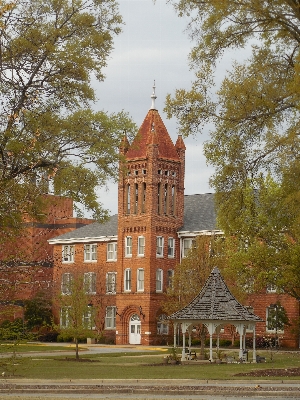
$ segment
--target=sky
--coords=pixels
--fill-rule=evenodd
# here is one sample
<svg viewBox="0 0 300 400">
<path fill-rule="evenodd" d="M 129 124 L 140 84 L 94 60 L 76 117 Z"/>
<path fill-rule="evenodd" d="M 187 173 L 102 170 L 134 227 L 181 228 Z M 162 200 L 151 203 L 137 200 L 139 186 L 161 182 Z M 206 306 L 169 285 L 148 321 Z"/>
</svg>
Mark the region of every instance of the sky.
<svg viewBox="0 0 300 400">
<path fill-rule="evenodd" d="M 119 0 L 119 9 L 125 23 L 122 33 L 115 38 L 114 49 L 108 60 L 108 65 L 104 71 L 106 78 L 104 82 L 94 84 L 98 100 L 95 105 L 96 109 L 111 112 L 118 112 L 122 110 L 127 111 L 139 127 L 151 106 L 151 97 L 153 84 L 155 80 L 157 98 L 155 104 L 158 111 L 161 116 L 174 143 L 178 134 L 176 119 L 168 120 L 163 110 L 166 96 L 169 93 L 174 94 L 176 89 L 182 88 L 190 89 L 194 74 L 189 70 L 188 57 L 192 44 L 185 30 L 188 20 L 184 18 L 179 18 L 170 4 L 166 4 L 166 0 L 156 0 L 154 4 L 153 0 Z M 195 194 L 213 192 L 209 185 L 209 177 L 213 172 L 212 168 L 207 166 L 203 151 L 203 142 L 207 137 L 200 136 L 185 138 L 186 155 L 185 194 Z M 106 192 L 103 188 L 99 193 L 99 201 L 113 214 L 117 213 L 117 184 L 110 183 Z"/>
</svg>

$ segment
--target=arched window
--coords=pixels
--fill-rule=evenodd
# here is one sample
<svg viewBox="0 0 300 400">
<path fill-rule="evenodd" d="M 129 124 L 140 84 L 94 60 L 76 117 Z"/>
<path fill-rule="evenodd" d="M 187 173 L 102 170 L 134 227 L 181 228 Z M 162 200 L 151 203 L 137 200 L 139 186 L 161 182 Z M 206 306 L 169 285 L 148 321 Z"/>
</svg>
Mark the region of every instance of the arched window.
<svg viewBox="0 0 300 400">
<path fill-rule="evenodd" d="M 176 190 L 175 185 L 172 185 L 171 192 L 171 215 L 175 216 L 176 214 Z"/>
<path fill-rule="evenodd" d="M 144 213 L 146 212 L 146 184 L 145 181 L 142 185 L 142 208 L 141 212 Z"/>
<path fill-rule="evenodd" d="M 165 184 L 164 187 L 164 214 L 167 215 L 168 213 L 168 184 Z"/>
<path fill-rule="evenodd" d="M 130 184 L 127 184 L 126 189 L 126 213 L 129 214 L 130 214 L 130 196 L 131 198 L 130 193 Z"/>
<path fill-rule="evenodd" d="M 137 214 L 138 212 L 138 185 L 136 182 L 135 187 L 135 200 L 134 209 L 134 213 Z"/>
</svg>

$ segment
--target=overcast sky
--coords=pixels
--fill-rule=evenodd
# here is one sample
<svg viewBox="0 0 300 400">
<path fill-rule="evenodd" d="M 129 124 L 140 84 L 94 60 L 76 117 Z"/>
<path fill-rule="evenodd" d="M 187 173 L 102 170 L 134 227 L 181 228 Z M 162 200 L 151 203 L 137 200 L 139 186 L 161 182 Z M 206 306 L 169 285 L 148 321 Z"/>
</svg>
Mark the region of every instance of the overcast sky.
<svg viewBox="0 0 300 400">
<path fill-rule="evenodd" d="M 123 31 L 115 40 L 115 47 L 108 62 L 108 66 L 105 70 L 106 76 L 105 81 L 96 85 L 96 91 L 99 99 L 96 105 L 96 109 L 102 109 L 110 112 L 127 111 L 139 127 L 141 125 L 150 107 L 153 82 L 155 79 L 156 85 L 156 106 L 174 143 L 177 137 L 177 127 L 176 120 L 168 120 L 163 111 L 165 98 L 168 93 L 174 93 L 176 88 L 190 88 L 193 75 L 188 66 L 188 54 L 192 45 L 187 35 L 184 31 L 188 21 L 177 16 L 172 6 L 166 4 L 164 0 L 156 0 L 155 4 L 150 0 L 119 0 L 120 12 L 123 17 L 125 24 Z M 185 139 L 186 148 L 186 161 L 185 194 L 191 194 L 211 192 L 208 181 L 213 169 L 206 166 L 205 158 L 202 151 L 203 137 L 199 135 L 199 137 Z M 113 214 L 117 213 L 117 184 L 110 184 L 108 193 L 103 190 L 99 193 L 99 199 L 108 210 Z"/>
</svg>

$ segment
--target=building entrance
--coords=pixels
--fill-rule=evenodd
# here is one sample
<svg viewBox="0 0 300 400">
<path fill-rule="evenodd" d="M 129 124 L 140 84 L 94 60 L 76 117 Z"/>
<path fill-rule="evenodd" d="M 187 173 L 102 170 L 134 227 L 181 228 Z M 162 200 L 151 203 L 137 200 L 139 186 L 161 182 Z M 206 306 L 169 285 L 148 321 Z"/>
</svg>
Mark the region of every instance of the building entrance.
<svg viewBox="0 0 300 400">
<path fill-rule="evenodd" d="M 135 314 L 131 316 L 129 324 L 129 344 L 141 344 L 141 324 L 140 317 L 136 314 Z"/>
</svg>

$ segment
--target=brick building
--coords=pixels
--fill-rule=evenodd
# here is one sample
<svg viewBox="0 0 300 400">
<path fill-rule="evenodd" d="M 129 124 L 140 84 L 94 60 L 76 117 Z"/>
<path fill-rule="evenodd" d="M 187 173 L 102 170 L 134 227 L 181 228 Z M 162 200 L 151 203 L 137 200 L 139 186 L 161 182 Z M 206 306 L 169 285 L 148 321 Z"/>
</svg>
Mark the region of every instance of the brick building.
<svg viewBox="0 0 300 400">
<path fill-rule="evenodd" d="M 7 318 L 11 315 L 18 317 L 22 317 L 23 310 L 18 306 L 12 304 L 24 304 L 24 300 L 31 299 L 39 292 L 45 293 L 50 300 L 52 296 L 53 278 L 53 247 L 47 242 L 51 238 L 78 228 L 93 222 L 93 220 L 85 218 L 81 219 L 73 217 L 73 200 L 68 198 L 46 194 L 43 199 L 44 205 L 44 214 L 39 222 L 29 219 L 25 214 L 23 228 L 17 236 L 13 235 L 8 235 L 0 237 L 1 242 L 0 249 L 0 321 Z"/>
<path fill-rule="evenodd" d="M 66 293 L 68 284 L 74 277 L 81 276 L 87 286 L 91 304 L 95 310 L 95 328 L 100 332 L 104 332 L 107 340 L 120 344 L 150 344 L 163 343 L 170 332 L 161 309 L 161 303 L 174 272 L 175 267 L 186 254 L 196 236 L 201 235 L 222 234 L 217 228 L 213 194 L 194 195 L 184 196 L 185 155 L 185 146 L 181 136 L 173 143 L 159 114 L 155 107 L 155 94 L 153 91 L 151 108 L 148 112 L 133 143 L 130 144 L 125 136 L 120 149 L 124 160 L 120 167 L 118 191 L 118 215 L 112 216 L 106 224 L 93 223 L 49 240 L 54 247 L 54 283 L 57 292 Z M 255 314 L 265 320 L 270 306 L 279 299 L 284 306 L 288 305 L 289 317 L 299 317 L 299 304 L 291 298 L 274 293 L 266 293 L 249 298 L 249 305 L 253 307 Z M 285 332 L 283 344 L 293 347 L 299 346 L 297 337 L 289 331 Z M 265 322 L 257 323 L 257 335 L 263 335 L 269 333 Z M 67 323 L 60 314 L 61 324 Z M 55 311 L 58 319 L 60 311 L 57 307 Z"/>
</svg>

